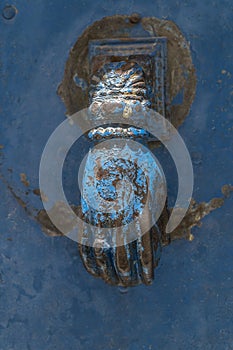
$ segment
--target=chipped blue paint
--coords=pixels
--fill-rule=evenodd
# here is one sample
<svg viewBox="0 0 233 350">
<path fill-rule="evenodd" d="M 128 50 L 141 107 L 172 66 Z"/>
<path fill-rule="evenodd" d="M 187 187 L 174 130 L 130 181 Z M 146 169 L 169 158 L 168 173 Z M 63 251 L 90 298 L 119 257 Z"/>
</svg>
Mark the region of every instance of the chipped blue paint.
<svg viewBox="0 0 233 350">
<path fill-rule="evenodd" d="M 149 137 L 149 133 L 146 130 L 138 128 L 132 127 L 125 128 L 119 127 L 106 127 L 108 128 L 98 127 L 100 128 L 93 129 L 88 133 L 88 137 L 92 140 L 98 139 L 115 138 L 117 137 L 122 138 L 132 138 L 130 139 L 144 138 L 145 140 Z"/>
<path fill-rule="evenodd" d="M 142 106 L 149 107 L 152 105 L 148 97 L 148 88 L 145 82 L 144 73 L 141 67 L 136 63 L 135 63 L 125 71 L 124 67 L 130 64 L 123 61 L 121 62 L 115 62 L 109 63 L 103 66 L 100 73 L 100 78 L 102 79 L 99 83 L 95 83 L 91 85 L 90 96 L 92 102 L 103 102 L 103 99 L 108 102 L 108 99 L 116 99 L 120 101 L 122 100 L 126 103 L 128 98 L 137 102 L 137 98 L 140 98 L 140 102 Z M 122 75 L 122 69 L 125 72 Z"/>
<path fill-rule="evenodd" d="M 134 127 L 112 126 L 100 127 L 91 130 L 88 134 L 88 138 L 97 142 L 100 146 L 89 150 L 84 168 L 82 180 L 82 200 L 81 204 L 83 219 L 94 227 L 90 232 L 83 228 L 80 251 L 85 267 L 92 275 L 101 277 L 109 284 L 129 286 L 142 283 L 151 283 L 153 276 L 153 268 L 158 264 L 161 247 L 160 241 L 161 235 L 156 223 L 155 216 L 159 217 L 164 205 L 160 198 L 166 199 L 164 175 L 157 161 L 152 157 L 151 152 L 140 144 L 132 145 L 137 139 L 147 143 L 150 134 L 142 129 Z M 94 83 L 91 88 L 91 105 L 89 109 L 91 113 L 91 118 L 97 118 L 103 121 L 109 107 L 111 114 L 120 113 L 126 118 L 134 113 L 139 105 L 141 112 L 151 105 L 147 91 L 144 71 L 134 62 L 117 62 L 106 64 L 93 79 Z M 143 231 L 143 225 L 138 220 L 146 213 L 146 222 L 153 222 L 147 229 L 150 236 L 149 245 L 153 252 L 150 260 L 150 266 L 146 266 L 143 259 L 144 249 L 141 237 L 147 232 Z M 123 238 L 124 246 L 124 252 L 119 255 L 118 240 L 117 236 L 111 231 L 111 227 L 118 227 L 118 234 Z M 119 258 L 127 259 L 127 265 L 134 265 L 128 269 L 124 268 L 119 270 Z M 129 232 L 127 224 L 134 222 L 134 232 Z M 127 244 L 128 235 L 134 235 L 133 243 Z M 109 228 L 108 234 L 101 232 L 101 227 Z M 100 258 L 105 261 L 105 266 L 100 262 Z M 158 242 L 151 246 L 153 239 Z M 146 281 L 143 276 L 148 276 Z M 101 105 L 105 105 L 104 111 Z M 152 226 L 154 231 L 150 232 Z M 99 227 L 96 232 L 95 227 Z"/>
<path fill-rule="evenodd" d="M 180 240 L 162 252 L 166 257 L 157 272 L 157 282 L 149 288 L 142 286 L 122 295 L 114 288 L 109 287 L 86 273 L 78 256 L 76 243 L 64 238 L 49 238 L 43 235 L 39 226 L 29 219 L 4 185 L 0 182 L 1 190 L 1 266 L 1 295 L 0 348 L 7 350 L 75 349 L 84 350 L 120 349 L 125 350 L 183 349 L 196 350 L 208 349 L 230 350 L 233 344 L 232 307 L 233 303 L 232 286 L 232 222 L 233 202 L 230 198 L 226 205 L 204 221 L 202 229 L 195 231 L 195 239 L 190 245 Z M 38 187 L 38 165 L 43 146 L 50 134 L 63 119 L 65 110 L 55 93 L 56 87 L 61 80 L 68 51 L 84 28 L 92 22 L 105 16 L 120 13 L 140 12 L 144 16 L 154 16 L 174 20 L 186 34 L 191 46 L 198 77 L 197 95 L 190 115 L 182 130 L 194 160 L 199 163 L 195 165 L 195 195 L 198 200 L 211 198 L 214 190 L 218 196 L 220 184 L 232 182 L 232 155 L 233 143 L 230 95 L 231 91 L 230 77 L 221 73 L 223 69 L 232 73 L 232 0 L 217 1 L 203 0 L 178 1 L 168 0 L 154 2 L 150 0 L 109 1 L 101 0 L 96 4 L 91 0 L 75 1 L 53 0 L 39 1 L 14 1 L 19 13 L 11 23 L 1 21 L 2 63 L 2 109 L 5 117 L 1 119 L 1 142 L 4 146 L 4 169 L 11 184 L 23 195 L 24 188 L 17 175 L 27 169 L 27 175 L 33 188 Z M 66 173 L 68 185 L 67 191 L 73 203 L 77 197 L 74 171 L 69 167 Z M 176 190 L 175 170 L 170 161 L 167 165 L 171 196 L 175 196 Z M 82 160 L 84 146 L 76 152 Z M 14 174 L 10 175 L 6 170 L 14 165 Z M 33 202 L 39 205 L 38 197 L 32 197 Z"/>
</svg>

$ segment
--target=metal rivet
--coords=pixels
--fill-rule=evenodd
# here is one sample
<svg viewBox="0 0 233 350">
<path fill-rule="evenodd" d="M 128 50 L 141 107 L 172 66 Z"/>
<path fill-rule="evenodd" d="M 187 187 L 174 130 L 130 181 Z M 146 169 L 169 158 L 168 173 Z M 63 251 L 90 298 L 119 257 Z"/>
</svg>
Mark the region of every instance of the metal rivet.
<svg viewBox="0 0 233 350">
<path fill-rule="evenodd" d="M 6 5 L 3 9 L 2 14 L 3 18 L 7 20 L 11 20 L 12 19 L 16 16 L 17 12 L 17 10 L 15 6 L 11 5 Z"/>
<path fill-rule="evenodd" d="M 141 18 L 140 14 L 136 13 L 132 13 L 134 14 L 131 14 L 129 18 L 130 22 L 135 24 L 139 22 L 141 19 Z"/>
</svg>

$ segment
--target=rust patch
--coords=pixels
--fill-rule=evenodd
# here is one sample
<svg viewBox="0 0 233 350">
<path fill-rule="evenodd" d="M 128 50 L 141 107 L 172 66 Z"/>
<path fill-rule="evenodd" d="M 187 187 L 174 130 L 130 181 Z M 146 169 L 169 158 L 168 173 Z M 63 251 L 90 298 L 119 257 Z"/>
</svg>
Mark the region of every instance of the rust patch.
<svg viewBox="0 0 233 350">
<path fill-rule="evenodd" d="M 167 111 L 166 116 L 172 123 L 176 127 L 182 124 L 189 111 L 195 95 L 196 85 L 196 80 L 195 69 L 192 62 L 191 54 L 189 44 L 175 23 L 171 21 L 164 20 L 151 17 L 140 18 L 140 20 L 135 22 L 136 16 L 117 15 L 115 16 L 105 17 L 99 21 L 97 21 L 87 28 L 78 39 L 70 52 L 69 57 L 66 63 L 63 80 L 60 85 L 57 92 L 63 101 L 67 109 L 66 114 L 71 115 L 80 110 L 89 106 L 88 95 L 88 87 L 91 83 L 89 74 L 90 70 L 88 56 L 88 44 L 90 40 L 122 38 L 135 38 L 134 29 L 137 25 L 137 37 L 159 36 L 163 36 L 167 38 L 168 53 L 167 76 L 166 75 L 167 93 Z M 173 104 L 174 97 L 181 95 L 181 103 Z M 78 77 L 78 81 L 83 83 L 77 84 L 74 77 Z"/>
<path fill-rule="evenodd" d="M 224 205 L 225 199 L 229 197 L 231 192 L 233 192 L 233 186 L 229 185 L 225 185 L 221 188 L 227 189 L 227 194 L 222 197 L 217 197 L 212 199 L 208 202 L 204 202 L 198 203 L 192 198 L 191 203 L 187 213 L 182 221 L 178 227 L 170 234 L 170 240 L 165 233 L 164 234 L 166 225 L 168 221 L 169 213 L 163 211 L 161 216 L 158 222 L 159 227 L 162 232 L 162 240 L 164 246 L 168 245 L 172 241 L 179 239 L 185 239 L 192 240 L 193 236 L 190 230 L 195 226 L 201 227 L 201 220 L 210 213 L 215 210 L 222 207 Z M 43 231 L 48 235 L 54 236 L 58 235 L 59 236 L 63 235 L 52 223 L 45 210 L 43 209 L 38 212 L 36 219 L 42 225 Z M 72 208 L 79 217 L 82 217 L 81 211 L 79 207 L 72 206 Z M 57 205 L 61 207 L 61 215 L 63 208 L 62 203 Z"/>
<path fill-rule="evenodd" d="M 179 226 L 167 237 L 165 230 L 169 215 L 169 211 L 163 210 L 161 217 L 158 221 L 158 225 L 162 235 L 162 240 L 163 246 L 167 246 L 173 241 L 179 239 L 186 239 L 191 241 L 195 238 L 191 231 L 194 226 L 201 226 L 201 220 L 207 215 L 214 210 L 222 207 L 225 201 L 233 191 L 233 185 L 225 184 L 222 188 L 223 197 L 214 198 L 207 202 L 197 203 L 193 198 L 190 207 L 185 217 Z M 87 270 L 93 275 L 97 277 L 102 277 L 106 283 L 114 285 L 131 286 L 137 285 L 138 281 L 134 274 L 135 265 L 132 259 L 130 267 L 126 262 L 126 253 L 133 251 L 139 242 L 135 241 L 121 247 L 117 247 L 116 254 L 116 268 L 118 272 L 114 278 L 109 276 L 110 271 L 107 262 L 107 253 L 101 254 L 97 245 L 95 248 L 95 256 L 93 261 L 85 260 L 84 264 Z M 44 209 L 38 210 L 22 200 L 20 197 L 8 183 L 4 177 L 0 174 L 0 178 L 10 191 L 21 207 L 25 210 L 28 215 L 34 219 L 40 224 L 42 229 L 45 234 L 51 237 L 64 235 L 52 223 L 47 213 Z M 151 284 L 154 272 L 151 268 L 152 255 L 150 242 L 148 240 L 150 235 L 147 232 L 142 238 L 142 260 L 143 264 L 142 277 L 145 284 Z M 66 215 L 64 203 L 58 203 L 50 210 L 56 210 L 61 218 L 61 220 L 65 220 Z M 156 252 L 158 245 L 158 235 L 154 232 L 152 227 L 152 246 L 154 246 Z M 88 257 L 88 250 L 93 248 L 78 244 L 80 252 L 84 251 Z M 81 207 L 71 206 L 77 216 L 82 217 Z M 98 259 L 98 269 L 93 271 L 94 260 Z M 39 196 L 38 188 L 31 192 Z M 154 267 L 156 267 L 158 260 L 154 259 Z M 81 253 L 81 258 L 83 258 Z"/>
<path fill-rule="evenodd" d="M 30 184 L 28 180 L 27 181 L 27 177 L 25 173 L 20 173 L 20 179 L 22 183 L 23 183 L 25 187 L 29 187 Z"/>
<path fill-rule="evenodd" d="M 224 195 L 225 198 L 229 197 L 231 193 L 232 191 L 233 193 L 233 186 L 229 184 L 227 185 L 222 186 L 221 190 L 223 195 Z"/>
<path fill-rule="evenodd" d="M 187 213 L 186 214 L 184 218 L 180 224 L 171 234 L 171 241 L 178 239 L 184 238 L 190 240 L 188 241 L 192 241 L 194 238 L 193 234 L 191 233 L 191 229 L 195 226 L 201 227 L 200 226 L 202 225 L 201 220 L 207 215 L 216 209 L 220 208 L 223 206 L 226 197 L 224 196 L 225 197 L 214 198 L 212 199 L 208 202 L 204 202 L 198 203 L 193 199 L 192 198 L 191 203 Z M 165 246 L 168 242 L 164 242 Z M 227 186 L 229 185 L 224 185 Z"/>
</svg>

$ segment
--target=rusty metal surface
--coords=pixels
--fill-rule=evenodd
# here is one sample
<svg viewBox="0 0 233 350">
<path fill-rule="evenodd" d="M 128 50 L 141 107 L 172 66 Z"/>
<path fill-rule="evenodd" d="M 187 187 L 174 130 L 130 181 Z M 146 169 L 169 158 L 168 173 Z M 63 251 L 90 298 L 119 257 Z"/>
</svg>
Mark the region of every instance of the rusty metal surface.
<svg viewBox="0 0 233 350">
<path fill-rule="evenodd" d="M 96 41 L 90 41 L 89 46 L 90 73 L 91 77 L 102 74 L 98 71 L 101 69 L 104 76 L 105 72 L 104 65 L 108 66 L 108 62 L 112 62 L 112 66 L 118 62 L 119 67 L 112 67 L 113 70 L 119 69 L 119 77 L 123 74 L 122 70 L 125 70 L 125 79 L 119 79 L 119 89 L 125 92 L 125 99 L 126 97 L 126 90 L 129 90 L 133 84 L 137 84 L 142 79 L 146 81 L 144 83 L 147 94 L 146 98 L 151 103 L 147 104 L 161 114 L 165 116 L 166 98 L 166 86 L 165 82 L 166 76 L 167 56 L 166 47 L 167 39 L 155 37 L 151 38 L 147 38 L 120 39 L 108 39 Z M 124 58 L 129 65 L 133 62 L 138 65 L 138 73 L 135 68 L 131 67 L 131 71 L 125 67 L 119 61 L 124 62 Z M 139 93 L 138 99 L 144 106 L 143 99 L 141 102 L 139 98 L 141 94 Z M 92 81 L 91 84 L 95 83 L 95 90 L 97 89 L 96 82 Z M 135 98 L 136 90 L 132 94 Z M 133 74 L 140 75 L 136 78 Z M 132 75 L 132 79 L 127 76 Z M 109 80 L 110 76 L 105 78 Z M 127 81 L 128 85 L 123 83 Z M 142 87 L 139 88 L 142 92 Z M 144 77 L 141 76 L 143 73 Z"/>
<path fill-rule="evenodd" d="M 162 235 L 159 227 L 156 223 L 155 214 L 162 211 L 166 197 L 164 174 L 157 163 L 152 157 L 147 147 L 143 149 L 129 140 L 130 128 L 126 129 L 119 126 L 102 129 L 102 133 L 97 129 L 91 130 L 88 135 L 97 135 L 99 142 L 104 140 L 106 134 L 112 140 L 111 144 L 95 149 L 90 149 L 84 167 L 84 172 L 82 180 L 82 196 L 81 207 L 84 220 L 98 228 L 109 227 L 109 235 L 104 235 L 101 231 L 95 235 L 91 230 L 84 230 L 79 251 L 87 271 L 96 277 L 100 277 L 109 284 L 130 287 L 143 283 L 147 285 L 152 283 L 154 276 L 154 268 L 158 265 L 162 243 Z M 93 118 L 105 120 L 105 113 L 111 111 L 114 124 L 114 113 L 122 114 L 123 118 L 128 118 L 129 114 L 133 115 L 133 109 L 143 109 L 151 107 L 151 101 L 158 101 L 154 105 L 159 108 L 160 95 L 165 96 L 165 87 L 162 83 L 159 90 L 157 82 L 164 79 L 163 69 L 166 65 L 166 60 L 160 52 L 160 71 L 156 61 L 148 65 L 142 64 L 145 52 L 146 42 L 140 39 L 133 42 L 123 41 L 116 47 L 117 41 L 107 41 L 100 43 L 92 42 L 89 47 L 91 64 L 90 109 Z M 148 148 L 148 134 L 142 129 L 131 128 L 131 138 L 135 139 L 140 136 Z M 154 38 L 149 40 L 151 47 L 156 51 L 159 40 Z M 133 234 L 129 231 L 133 231 L 136 239 L 129 243 L 126 238 Z M 135 62 L 138 52 L 140 53 L 142 66 Z M 151 223 L 148 230 L 143 231 L 144 221 Z M 126 225 L 134 220 L 136 224 L 129 230 Z M 117 233 L 113 234 L 112 227 L 117 227 Z M 116 134 L 125 140 L 117 141 Z M 146 213 L 142 216 L 145 205 L 147 207 Z M 126 61 L 119 61 L 123 55 Z M 145 66 L 149 72 L 145 73 Z M 95 59 L 98 64 L 96 68 Z"/>
<path fill-rule="evenodd" d="M 116 289 L 107 285 L 87 274 L 78 255 L 76 244 L 64 237 L 54 238 L 44 236 L 37 223 L 33 222 L 12 195 L 9 188 L 1 181 L 1 196 L 0 313 L 0 350 L 81 349 L 147 350 L 160 349 L 198 349 L 231 350 L 233 341 L 232 326 L 232 248 L 232 198 L 228 199 L 224 206 L 203 221 L 203 226 L 193 232 L 195 239 L 191 242 L 177 241 L 164 250 L 162 262 L 157 270 L 156 283 L 150 287 L 141 286 L 123 295 Z M 1 18 L 1 115 L 1 172 L 23 201 L 39 208 L 38 187 L 38 169 L 41 152 L 47 139 L 56 126 L 64 119 L 65 108 L 56 94 L 57 87 L 62 78 L 68 51 L 86 26 L 104 16 L 138 11 L 144 16 L 154 16 L 175 21 L 186 35 L 190 44 L 198 79 L 195 101 L 190 114 L 180 130 L 190 150 L 194 164 L 195 180 L 194 197 L 200 201 L 219 195 L 221 185 L 232 182 L 232 80 L 232 3 L 228 0 L 219 2 L 205 1 L 176 2 L 172 1 L 137 1 L 121 2 L 65 1 L 58 0 L 49 2 L 41 1 L 33 2 L 15 1 L 16 15 L 11 19 Z M 76 162 L 75 153 L 82 159 L 87 150 L 83 144 L 72 151 L 71 164 L 65 166 L 65 177 L 69 184 L 67 191 L 70 200 L 74 202 L 78 194 L 75 190 L 76 178 L 68 176 Z M 167 176 L 171 204 L 176 192 L 175 170 L 167 154 L 161 153 Z"/>
</svg>

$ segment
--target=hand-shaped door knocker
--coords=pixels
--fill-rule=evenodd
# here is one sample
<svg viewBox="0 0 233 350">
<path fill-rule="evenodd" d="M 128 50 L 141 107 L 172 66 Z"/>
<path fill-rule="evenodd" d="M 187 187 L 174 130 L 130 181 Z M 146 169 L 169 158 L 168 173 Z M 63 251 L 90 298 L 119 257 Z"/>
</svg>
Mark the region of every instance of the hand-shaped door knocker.
<svg viewBox="0 0 233 350">
<path fill-rule="evenodd" d="M 86 161 L 82 182 L 82 213 L 85 221 L 99 228 L 99 232 L 95 230 L 95 237 L 93 241 L 93 246 L 85 245 L 85 232 L 83 232 L 82 244 L 78 246 L 85 267 L 92 275 L 100 277 L 110 284 L 128 286 L 136 285 L 142 283 L 149 284 L 153 281 L 154 269 L 158 264 L 161 248 L 161 228 L 154 215 L 163 209 L 166 191 L 163 171 L 150 152 L 145 146 L 149 137 L 149 133 L 143 129 L 114 123 L 114 114 L 121 116 L 123 120 L 136 115 L 152 105 L 149 99 L 150 93 L 142 67 L 132 59 L 132 60 L 105 63 L 92 77 L 90 93 L 91 104 L 89 109 L 93 117 L 103 121 L 108 113 L 113 114 L 112 125 L 94 128 L 88 134 L 88 138 L 100 144 L 89 151 Z M 128 227 L 129 222 L 133 222 L 134 237 L 139 237 L 131 242 L 129 238 L 131 234 Z M 106 234 L 111 236 L 112 245 L 107 242 Z M 110 228 L 108 233 L 103 233 L 101 228 Z M 147 225 L 147 230 L 143 229 L 143 225 Z M 118 228 L 115 234 L 112 228 Z M 111 142 L 102 142 L 106 140 L 111 140 Z M 145 213 L 141 214 L 144 208 Z M 166 215 L 166 208 L 163 213 Z M 91 234 L 88 230 L 87 235 Z"/>
<path fill-rule="evenodd" d="M 42 201 L 52 223 L 64 234 L 78 242 L 80 254 L 84 265 L 88 272 L 110 284 L 127 287 L 143 283 L 147 285 L 153 281 L 155 268 L 159 262 L 162 245 L 169 242 L 169 233 L 177 226 L 184 216 L 191 198 L 192 184 L 192 168 L 187 149 L 177 131 L 166 119 L 166 112 L 169 107 L 166 96 L 167 89 L 166 72 L 167 64 L 166 37 L 149 37 L 132 39 L 123 38 L 117 39 L 89 40 L 89 65 L 88 82 L 78 81 L 81 85 L 88 85 L 89 97 L 89 108 L 78 112 L 57 128 L 48 142 L 43 153 L 40 169 L 40 188 L 47 196 L 50 202 Z M 56 159 L 56 151 L 61 144 L 65 154 L 79 136 L 80 131 L 85 134 L 90 146 L 89 152 L 80 165 L 79 174 L 79 187 L 81 191 L 81 208 L 71 208 L 68 204 L 60 180 L 56 181 L 52 175 L 61 176 L 64 159 Z M 180 186 L 175 207 L 170 216 L 167 206 L 167 197 L 165 176 L 159 162 L 147 146 L 151 140 L 166 146 L 177 166 Z M 75 96 L 71 98 L 63 91 L 63 96 L 70 101 L 75 100 Z M 73 63 L 75 56 L 72 50 L 70 59 Z M 46 169 L 50 166 L 52 174 Z M 67 70 L 68 77 L 72 74 Z M 78 224 L 75 216 L 79 217 Z M 182 181 L 186 177 L 188 181 Z"/>
</svg>

